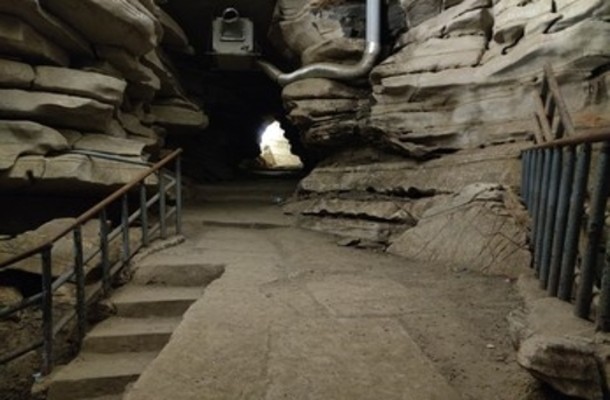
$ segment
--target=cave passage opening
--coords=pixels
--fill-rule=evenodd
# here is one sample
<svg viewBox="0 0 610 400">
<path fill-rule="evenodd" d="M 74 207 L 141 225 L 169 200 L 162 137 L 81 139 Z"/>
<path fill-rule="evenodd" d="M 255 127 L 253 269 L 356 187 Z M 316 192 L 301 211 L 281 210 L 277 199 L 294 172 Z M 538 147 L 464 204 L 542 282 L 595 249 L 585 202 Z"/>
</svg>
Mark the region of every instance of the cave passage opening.
<svg viewBox="0 0 610 400">
<path fill-rule="evenodd" d="M 260 148 L 261 152 L 259 159 L 261 163 L 261 167 L 265 169 L 276 170 L 301 170 L 303 167 L 303 163 L 298 155 L 294 154 L 290 143 L 279 121 L 274 120 L 262 126 L 260 137 Z"/>
</svg>

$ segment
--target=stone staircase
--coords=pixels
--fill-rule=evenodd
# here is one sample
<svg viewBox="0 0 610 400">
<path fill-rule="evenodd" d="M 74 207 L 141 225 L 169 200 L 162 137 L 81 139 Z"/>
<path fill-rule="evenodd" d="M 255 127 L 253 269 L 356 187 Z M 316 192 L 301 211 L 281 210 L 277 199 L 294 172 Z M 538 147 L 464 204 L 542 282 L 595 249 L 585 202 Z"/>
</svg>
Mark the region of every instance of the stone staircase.
<svg viewBox="0 0 610 400">
<path fill-rule="evenodd" d="M 47 400 L 120 400 L 127 385 L 135 381 L 149 364 L 158 354 L 169 340 L 174 330 L 181 322 L 181 317 L 191 304 L 203 295 L 203 287 L 153 286 L 132 284 L 119 289 L 109 299 L 116 309 L 116 314 L 95 326 L 86 336 L 79 356 L 67 365 L 58 367 L 49 378 Z"/>
</svg>

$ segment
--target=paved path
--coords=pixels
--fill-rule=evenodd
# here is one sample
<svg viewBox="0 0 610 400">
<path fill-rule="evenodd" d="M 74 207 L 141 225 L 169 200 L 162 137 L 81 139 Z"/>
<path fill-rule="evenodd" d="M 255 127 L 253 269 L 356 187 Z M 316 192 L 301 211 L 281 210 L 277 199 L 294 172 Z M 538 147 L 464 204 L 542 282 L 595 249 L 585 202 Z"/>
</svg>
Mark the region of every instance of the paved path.
<svg viewBox="0 0 610 400">
<path fill-rule="evenodd" d="M 225 273 L 205 289 L 203 297 L 192 306 L 162 352 L 149 366 L 124 399 L 130 400 L 275 399 L 369 400 L 538 399 L 531 378 L 517 367 L 506 334 L 505 316 L 519 301 L 512 284 L 501 278 L 492 278 L 471 274 L 458 267 L 416 264 L 389 255 L 337 246 L 335 238 L 291 227 L 291 222 L 273 202 L 273 196 L 262 195 L 247 202 L 225 201 L 216 197 L 212 202 L 192 201 L 185 215 L 186 244 L 153 255 L 142 264 L 141 269 L 192 263 L 224 264 Z"/>
</svg>

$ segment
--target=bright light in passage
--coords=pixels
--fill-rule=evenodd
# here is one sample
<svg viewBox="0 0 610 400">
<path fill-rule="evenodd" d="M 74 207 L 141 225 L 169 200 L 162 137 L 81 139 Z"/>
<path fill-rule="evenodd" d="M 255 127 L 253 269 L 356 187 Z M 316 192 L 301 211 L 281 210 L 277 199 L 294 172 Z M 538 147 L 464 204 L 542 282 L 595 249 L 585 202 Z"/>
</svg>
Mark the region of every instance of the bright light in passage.
<svg viewBox="0 0 610 400">
<path fill-rule="evenodd" d="M 260 145 L 261 151 L 261 156 L 269 168 L 302 168 L 303 166 L 300 158 L 292 153 L 290 144 L 284 135 L 284 132 L 279 123 L 276 121 L 267 126 L 262 136 Z"/>
</svg>

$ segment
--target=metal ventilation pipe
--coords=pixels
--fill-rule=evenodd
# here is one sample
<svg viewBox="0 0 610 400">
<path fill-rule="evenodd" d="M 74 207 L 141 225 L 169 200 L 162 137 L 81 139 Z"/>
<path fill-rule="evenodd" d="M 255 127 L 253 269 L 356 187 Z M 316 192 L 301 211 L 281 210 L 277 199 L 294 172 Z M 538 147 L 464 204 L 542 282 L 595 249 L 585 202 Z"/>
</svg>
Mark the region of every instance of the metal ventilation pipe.
<svg viewBox="0 0 610 400">
<path fill-rule="evenodd" d="M 326 78 L 340 80 L 350 80 L 361 77 L 369 72 L 374 66 L 381 49 L 380 36 L 381 12 L 381 0 L 366 0 L 366 48 L 360 61 L 354 65 L 346 65 L 330 63 L 319 63 L 308 65 L 290 73 L 284 73 L 272 64 L 261 60 L 257 61 L 258 66 L 272 79 L 282 86 L 300 80 L 310 78 Z"/>
</svg>

